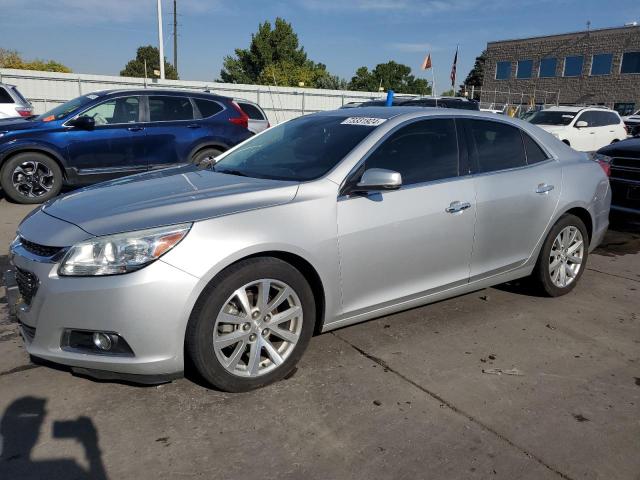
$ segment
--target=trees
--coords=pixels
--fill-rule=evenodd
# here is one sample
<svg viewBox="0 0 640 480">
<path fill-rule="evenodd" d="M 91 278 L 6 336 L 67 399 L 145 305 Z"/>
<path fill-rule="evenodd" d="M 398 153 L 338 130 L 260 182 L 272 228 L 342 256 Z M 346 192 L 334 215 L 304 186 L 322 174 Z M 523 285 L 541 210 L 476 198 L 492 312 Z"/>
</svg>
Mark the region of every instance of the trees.
<svg viewBox="0 0 640 480">
<path fill-rule="evenodd" d="M 338 89 L 345 86 L 346 82 L 338 77 L 329 73 L 324 64 L 311 61 L 304 50 L 299 44 L 298 36 L 294 31 L 291 24 L 278 16 L 272 28 L 271 22 L 266 21 L 258 26 L 258 31 L 252 35 L 251 42 L 248 49 L 235 49 L 235 56 L 226 56 L 220 73 L 222 81 L 229 83 L 264 84 L 286 86 L 298 86 L 300 82 L 309 87 Z"/>
<path fill-rule="evenodd" d="M 349 85 L 350 90 L 369 91 L 377 91 L 381 87 L 387 90 L 390 89 L 397 93 L 403 93 L 427 95 L 431 93 L 431 88 L 426 79 L 415 78 L 411 73 L 410 67 L 391 61 L 383 64 L 379 64 L 370 72 L 367 67 L 362 67 L 358 68 Z"/>
<path fill-rule="evenodd" d="M 51 60 L 45 60 L 37 59 L 30 61 L 25 61 L 17 51 L 0 48 L 0 68 L 8 68 L 28 70 L 46 71 L 53 72 L 70 73 L 73 71 L 66 66 L 58 62 Z"/>
<path fill-rule="evenodd" d="M 476 59 L 473 67 L 465 79 L 464 84 L 460 86 L 459 93 L 463 94 L 463 89 L 465 85 L 468 87 L 474 86 L 476 87 L 482 87 L 483 83 L 485 66 L 487 54 L 485 49 Z"/>
<path fill-rule="evenodd" d="M 153 77 L 153 70 L 159 70 L 160 65 L 159 60 L 159 51 L 156 47 L 149 45 L 145 46 L 142 46 L 137 49 L 136 58 L 128 62 L 120 73 L 121 76 L 125 76 L 143 78 L 145 77 L 145 59 L 146 61 L 147 77 Z M 179 79 L 176 68 L 165 59 L 164 63 L 165 67 L 165 78 L 175 80 Z"/>
</svg>

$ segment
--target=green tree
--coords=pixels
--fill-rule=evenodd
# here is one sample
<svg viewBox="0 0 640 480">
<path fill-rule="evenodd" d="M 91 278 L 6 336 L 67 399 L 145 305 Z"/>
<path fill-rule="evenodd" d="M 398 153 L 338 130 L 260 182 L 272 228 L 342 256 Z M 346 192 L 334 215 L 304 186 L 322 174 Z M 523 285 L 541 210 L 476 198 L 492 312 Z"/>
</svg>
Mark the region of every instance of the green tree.
<svg viewBox="0 0 640 480">
<path fill-rule="evenodd" d="M 257 84 L 287 86 L 298 86 L 301 81 L 307 87 L 328 88 L 338 88 L 346 86 L 345 81 L 329 73 L 324 64 L 314 62 L 309 59 L 303 47 L 299 46 L 299 40 L 291 24 L 278 17 L 273 26 L 268 20 L 260 24 L 256 33 L 252 35 L 249 49 L 235 49 L 235 56 L 226 56 L 223 65 L 220 75 L 222 81 L 229 83 Z"/>
<path fill-rule="evenodd" d="M 362 67 L 358 68 L 349 85 L 350 90 L 369 91 L 377 91 L 381 87 L 386 90 L 390 89 L 397 93 L 401 93 L 427 95 L 431 93 L 431 88 L 426 80 L 418 78 L 412 75 L 410 67 L 393 61 L 386 62 L 388 63 L 379 64 L 370 72 L 367 67 Z"/>
<path fill-rule="evenodd" d="M 124 69 L 120 72 L 120 76 L 144 78 L 145 74 L 145 59 L 146 61 L 147 77 L 154 77 L 153 70 L 160 70 L 159 55 L 159 49 L 153 46 L 148 45 L 139 47 L 137 50 L 135 59 L 131 60 L 126 64 Z M 164 63 L 165 71 L 165 78 L 175 80 L 179 79 L 177 72 L 173 65 L 168 62 L 165 57 Z"/>
<path fill-rule="evenodd" d="M 477 88 L 482 87 L 484 78 L 486 60 L 487 54 L 485 49 L 476 59 L 473 67 L 465 79 L 464 84 L 460 86 L 459 94 L 464 94 L 464 87 L 465 85 L 469 90 L 472 85 Z"/>
<path fill-rule="evenodd" d="M 456 95 L 455 90 L 452 88 L 446 91 L 442 92 L 442 96 L 447 96 L 452 97 Z"/>
<path fill-rule="evenodd" d="M 43 71 L 67 73 L 71 73 L 73 71 L 66 66 L 58 62 L 51 60 L 45 60 L 37 59 L 30 61 L 24 60 L 18 52 L 14 50 L 7 50 L 0 47 L 0 68 L 6 68 Z"/>
</svg>

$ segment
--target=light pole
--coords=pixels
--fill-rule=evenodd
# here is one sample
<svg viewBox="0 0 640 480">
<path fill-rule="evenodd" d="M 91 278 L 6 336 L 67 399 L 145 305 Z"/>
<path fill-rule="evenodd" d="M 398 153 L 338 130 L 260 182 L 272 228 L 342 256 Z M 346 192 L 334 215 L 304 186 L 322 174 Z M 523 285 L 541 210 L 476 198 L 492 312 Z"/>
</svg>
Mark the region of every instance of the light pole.
<svg viewBox="0 0 640 480">
<path fill-rule="evenodd" d="M 162 9 L 161 0 L 157 0 L 158 29 L 159 49 L 160 78 L 165 80 L 164 55 L 163 39 L 162 16 Z"/>
</svg>

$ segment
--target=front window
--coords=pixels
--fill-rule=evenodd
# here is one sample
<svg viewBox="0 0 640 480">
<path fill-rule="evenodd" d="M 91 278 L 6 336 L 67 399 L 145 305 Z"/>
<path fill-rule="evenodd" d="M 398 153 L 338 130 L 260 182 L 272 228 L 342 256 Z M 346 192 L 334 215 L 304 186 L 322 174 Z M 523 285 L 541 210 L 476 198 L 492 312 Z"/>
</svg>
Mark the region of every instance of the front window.
<svg viewBox="0 0 640 480">
<path fill-rule="evenodd" d="M 611 72 L 613 55 L 605 53 L 606 54 L 598 54 L 593 56 L 591 71 L 591 76 L 602 75 L 609 75 Z"/>
<path fill-rule="evenodd" d="M 46 122 L 62 119 L 78 110 L 88 103 L 98 98 L 96 95 L 85 95 L 73 99 L 46 112 L 45 112 L 34 119 Z"/>
<path fill-rule="evenodd" d="M 516 77 L 519 79 L 527 79 L 532 77 L 533 65 L 533 60 L 522 60 L 518 61 L 517 68 L 517 72 Z"/>
<path fill-rule="evenodd" d="M 214 171 L 258 178 L 298 181 L 308 181 L 321 177 L 339 163 L 350 151 L 372 132 L 377 125 L 384 122 L 384 119 L 358 117 L 313 115 L 298 118 L 274 127 L 247 141 L 236 150 L 228 154 L 214 165 Z"/>
<path fill-rule="evenodd" d="M 537 112 L 529 121 L 533 124 L 546 125 L 555 125 L 559 126 L 568 125 L 572 122 L 575 117 L 575 113 L 564 111 L 552 111 L 545 110 Z"/>
<path fill-rule="evenodd" d="M 581 75 L 582 73 L 584 58 L 583 56 L 569 56 L 565 58 L 564 77 L 576 77 Z"/>
<path fill-rule="evenodd" d="M 132 97 L 122 97 L 112 99 L 97 105 L 84 112 L 81 116 L 87 116 L 93 118 L 96 126 L 101 125 L 117 124 L 134 123 L 139 121 L 139 98 L 134 96 Z"/>
<path fill-rule="evenodd" d="M 509 79 L 511 75 L 511 61 L 499 61 L 496 65 L 496 79 L 500 80 Z"/>
</svg>

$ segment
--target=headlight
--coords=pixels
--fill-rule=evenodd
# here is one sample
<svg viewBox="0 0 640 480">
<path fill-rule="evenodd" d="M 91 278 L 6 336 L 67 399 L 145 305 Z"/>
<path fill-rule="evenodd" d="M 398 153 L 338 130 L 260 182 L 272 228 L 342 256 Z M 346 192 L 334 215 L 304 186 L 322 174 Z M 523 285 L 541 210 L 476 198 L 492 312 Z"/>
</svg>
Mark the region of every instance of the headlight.
<svg viewBox="0 0 640 480">
<path fill-rule="evenodd" d="M 596 152 L 596 153 L 591 154 L 591 159 L 597 162 L 602 163 L 611 163 L 612 157 L 602 154 Z"/>
<path fill-rule="evenodd" d="M 60 276 L 96 276 L 120 274 L 126 273 L 140 269 L 154 261 L 167 252 L 180 242 L 191 228 L 191 223 L 125 233 L 109 236 L 99 237 L 76 244 L 66 254 L 58 270 Z"/>
</svg>

